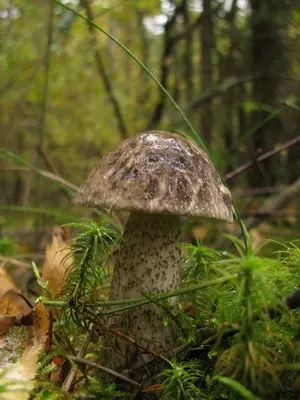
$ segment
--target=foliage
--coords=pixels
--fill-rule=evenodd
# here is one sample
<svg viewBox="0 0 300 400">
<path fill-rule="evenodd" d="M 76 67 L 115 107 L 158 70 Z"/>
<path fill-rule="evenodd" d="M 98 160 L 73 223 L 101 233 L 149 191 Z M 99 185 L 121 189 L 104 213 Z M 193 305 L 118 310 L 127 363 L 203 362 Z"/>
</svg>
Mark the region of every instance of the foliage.
<svg viewBox="0 0 300 400">
<path fill-rule="evenodd" d="M 164 400 L 185 400 L 202 399 L 203 397 L 199 388 L 195 385 L 199 380 L 202 376 L 201 367 L 198 361 L 194 360 L 189 361 L 185 362 L 178 362 L 174 360 L 169 362 L 170 368 L 163 371 L 160 375 L 164 379 L 162 384 L 163 390 L 161 398 Z"/>
<path fill-rule="evenodd" d="M 18 246 L 12 241 L 10 237 L 6 236 L 2 236 L 1 238 L 0 236 L 0 255 L 7 256 L 13 256 L 16 254 L 18 250 Z"/>
<path fill-rule="evenodd" d="M 160 303 L 155 295 L 146 294 L 144 299 L 161 307 L 169 317 L 174 318 L 190 342 L 192 354 L 202 354 L 200 359 L 185 360 L 185 357 L 168 361 L 168 367 L 156 378 L 163 381 L 161 399 L 188 399 L 205 398 L 214 399 L 216 394 L 222 392 L 221 388 L 224 383 L 230 391 L 237 392 L 246 398 L 253 398 L 282 392 L 285 385 L 289 385 L 289 392 L 293 393 L 297 370 L 292 370 L 291 365 L 299 363 L 299 349 L 297 345 L 297 318 L 286 311 L 282 298 L 296 287 L 294 276 L 298 267 L 299 247 L 294 243 L 287 245 L 274 259 L 262 258 L 254 253 L 250 242 L 246 253 L 242 242 L 233 239 L 238 250 L 236 253 L 221 252 L 207 248 L 201 243 L 184 245 L 187 257 L 183 272 L 183 289 L 192 287 L 195 283 L 231 275 L 235 277 L 222 284 L 204 287 L 181 295 L 181 310 L 176 316 L 167 302 Z M 64 305 L 56 326 L 57 337 L 60 343 L 56 349 L 56 354 L 65 353 L 66 347 L 82 346 L 85 337 L 81 335 L 85 330 L 94 331 L 103 315 L 91 305 L 97 303 L 99 291 L 107 277 L 107 263 L 110 253 L 119 240 L 119 234 L 103 219 L 100 223 L 89 221 L 73 225 L 80 231 L 72 243 L 72 250 L 75 256 L 75 261 L 71 268 L 61 300 Z M 126 392 L 115 392 L 116 387 L 103 385 L 102 381 L 92 377 L 94 388 L 86 395 L 93 399 L 100 393 L 103 398 L 119 398 L 114 396 L 126 396 Z M 209 330 L 209 338 L 214 338 L 213 344 L 208 350 L 202 345 L 204 332 Z M 131 303 L 120 303 L 122 310 L 130 309 Z M 193 315 L 184 313 L 187 305 L 194 310 Z M 220 377 L 215 381 L 211 380 L 216 372 Z M 227 398 L 224 391 L 222 397 Z M 66 343 L 68 335 L 70 342 Z"/>
<path fill-rule="evenodd" d="M 129 399 L 130 395 L 128 393 L 122 392 L 118 390 L 115 384 L 106 385 L 91 375 L 89 378 L 89 385 L 87 389 L 85 387 L 83 391 L 85 400 L 95 400 L 99 399 L 108 400 L 115 400 L 119 399 L 124 400 Z M 80 394 L 74 398 L 80 400 L 81 396 Z"/>
<path fill-rule="evenodd" d="M 229 387 L 234 391 L 238 393 L 241 398 L 247 400 L 259 400 L 259 398 L 250 392 L 238 382 L 232 379 L 224 377 L 218 376 L 216 376 L 216 379 L 220 382 Z"/>
</svg>

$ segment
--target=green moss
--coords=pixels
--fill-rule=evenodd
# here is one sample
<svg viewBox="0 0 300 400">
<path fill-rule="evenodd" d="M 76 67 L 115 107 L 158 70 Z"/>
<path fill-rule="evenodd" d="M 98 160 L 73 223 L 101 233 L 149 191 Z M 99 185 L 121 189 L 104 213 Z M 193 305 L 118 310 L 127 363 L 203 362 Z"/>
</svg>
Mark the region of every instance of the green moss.
<svg viewBox="0 0 300 400">
<path fill-rule="evenodd" d="M 2 346 L 0 349 L 0 359 L 1 363 L 11 363 L 15 362 L 19 359 L 22 354 L 24 350 L 24 343 L 28 341 L 30 337 L 29 333 L 27 328 L 22 326 L 14 326 L 9 329 L 9 332 L 5 336 Z"/>
</svg>

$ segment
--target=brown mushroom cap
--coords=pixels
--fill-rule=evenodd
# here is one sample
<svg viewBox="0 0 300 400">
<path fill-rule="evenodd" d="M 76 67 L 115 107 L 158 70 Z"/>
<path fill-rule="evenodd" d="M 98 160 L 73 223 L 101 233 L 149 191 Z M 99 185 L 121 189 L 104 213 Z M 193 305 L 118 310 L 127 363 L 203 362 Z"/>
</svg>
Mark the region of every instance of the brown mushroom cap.
<svg viewBox="0 0 300 400">
<path fill-rule="evenodd" d="M 80 188 L 75 198 L 75 204 L 103 208 L 124 210 L 154 214 L 173 214 L 187 216 L 199 216 L 232 222 L 232 204 L 230 191 L 224 186 L 206 153 L 192 142 L 174 133 L 161 131 L 146 131 L 135 137 L 128 138 L 112 151 L 105 156 Z"/>
</svg>

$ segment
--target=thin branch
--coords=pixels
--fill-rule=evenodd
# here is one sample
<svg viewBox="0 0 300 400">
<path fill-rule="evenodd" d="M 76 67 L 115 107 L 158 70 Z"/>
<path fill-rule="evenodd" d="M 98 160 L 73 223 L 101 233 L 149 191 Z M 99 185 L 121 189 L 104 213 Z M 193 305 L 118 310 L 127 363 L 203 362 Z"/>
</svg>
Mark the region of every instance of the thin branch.
<svg viewBox="0 0 300 400">
<path fill-rule="evenodd" d="M 80 187 L 57 175 L 47 171 L 40 169 L 29 163 L 23 160 L 23 165 L 28 165 L 28 167 L 24 167 L 14 166 L 5 167 L 0 166 L 0 171 L 18 171 L 29 172 L 33 171 L 42 176 L 46 178 L 59 184 L 63 185 L 63 188 L 69 188 L 73 190 L 71 191 L 77 192 Z M 110 210 L 106 210 L 107 214 L 111 216 L 116 222 L 122 232 L 124 228 L 122 223 L 117 213 Z M 3 149 L 0 149 L 0 155 L 1 151 L 7 155 L 14 156 L 14 154 Z M 99 213 L 99 209 L 94 209 L 95 213 Z"/>
<path fill-rule="evenodd" d="M 279 211 L 271 211 L 273 212 L 267 211 L 261 211 L 257 210 L 259 211 L 252 211 L 254 212 L 248 211 L 242 212 L 241 215 L 244 218 L 251 217 L 268 219 L 266 218 L 289 218 L 291 217 L 295 218 L 299 218 L 300 214 L 300 213 L 292 212 L 290 210 L 284 211 L 285 210 Z"/>
<path fill-rule="evenodd" d="M 228 181 L 232 179 L 243 172 L 244 172 L 257 163 L 258 163 L 271 157 L 272 156 L 277 154 L 286 149 L 299 143 L 300 143 L 300 135 L 296 137 L 278 147 L 274 149 L 264 153 L 258 156 L 255 160 L 249 161 L 246 163 L 237 168 L 233 171 L 225 175 L 225 181 Z"/>
<path fill-rule="evenodd" d="M 175 43 L 187 37 L 199 26 L 202 21 L 202 14 L 200 14 L 184 31 L 171 37 L 171 40 Z"/>
<path fill-rule="evenodd" d="M 187 110 L 197 109 L 205 104 L 211 100 L 215 97 L 221 96 L 226 93 L 226 92 L 243 83 L 260 80 L 269 79 L 275 79 L 273 80 L 282 79 L 288 81 L 294 82 L 299 84 L 300 82 L 298 79 L 292 78 L 288 76 L 279 76 L 275 75 L 267 76 L 264 75 L 260 76 L 253 76 L 235 77 L 229 78 L 224 81 L 210 91 L 202 95 L 199 99 L 192 103 L 187 107 Z"/>
<path fill-rule="evenodd" d="M 158 358 L 163 361 L 165 362 L 168 360 L 164 356 L 139 344 L 136 339 L 125 334 L 117 329 L 111 327 L 107 325 L 100 321 L 99 323 L 103 329 L 103 330 L 108 332 L 130 343 L 143 353 L 152 355 L 154 358 Z M 103 333 L 103 331 L 100 332 Z"/>
<path fill-rule="evenodd" d="M 277 193 L 285 189 L 286 186 L 275 186 L 273 187 L 251 188 L 247 189 L 237 189 L 232 192 L 233 196 L 234 197 L 238 197 L 257 196 L 271 194 Z"/>
<path fill-rule="evenodd" d="M 70 188 L 74 191 L 77 192 L 79 188 L 79 187 L 65 179 L 53 173 L 41 169 L 37 169 L 33 171 L 36 172 L 42 176 L 51 180 L 62 184 Z M 28 167 L 8 166 L 9 167 L 3 166 L 5 167 L 0 166 L 0 171 L 14 171 L 31 172 L 32 168 Z"/>
<path fill-rule="evenodd" d="M 5 84 L 1 87 L 0 88 L 0 97 L 1 97 L 6 94 L 6 91 L 12 88 L 15 84 L 19 83 L 26 83 L 26 86 L 30 85 L 34 80 L 35 77 L 42 67 L 42 65 L 44 62 L 44 58 L 43 58 L 34 64 L 29 67 L 28 66 L 28 70 L 22 70 L 22 75 L 21 77 L 17 77 L 22 79 L 21 82 L 17 79 L 16 78 L 16 73 L 13 74 L 15 75 L 11 78 L 6 80 Z M 29 71 L 30 72 L 28 75 L 26 77 L 27 73 Z"/>
<path fill-rule="evenodd" d="M 139 383 L 129 378 L 124 375 L 109 368 L 105 367 L 100 364 L 80 358 L 71 356 L 68 356 L 68 360 L 69 359 L 78 363 L 84 364 L 93 368 L 95 368 L 107 373 L 130 384 L 135 386 L 140 387 Z"/>
<path fill-rule="evenodd" d="M 300 112 L 300 107 L 294 104 L 287 102 L 282 102 L 279 104 L 281 104 L 294 110 Z"/>
<path fill-rule="evenodd" d="M 57 168 L 54 165 L 45 151 L 41 146 L 38 146 L 38 151 L 41 156 L 44 160 L 46 167 L 53 173 L 57 175 L 59 175 Z"/>
<path fill-rule="evenodd" d="M 116 118 L 118 127 L 121 135 L 124 140 L 129 136 L 121 109 L 120 105 L 114 92 L 113 87 L 110 81 L 104 65 L 98 45 L 96 37 L 95 32 L 92 25 L 88 23 L 88 30 L 89 28 L 91 42 L 94 50 L 94 54 L 97 70 L 100 77 L 102 81 L 110 102 L 114 111 Z M 93 22 L 94 18 L 92 10 L 90 6 L 89 0 L 81 0 L 81 3 L 86 12 L 88 19 Z"/>
<path fill-rule="evenodd" d="M 46 152 L 44 151 L 43 147 L 39 145 L 37 149 L 38 152 L 44 160 L 46 167 L 48 167 L 49 170 L 57 176 L 59 176 L 59 174 L 57 168 L 56 168 Z M 72 197 L 72 195 L 61 188 L 62 193 L 70 200 Z M 63 179 L 62 177 L 61 179 Z"/>
<path fill-rule="evenodd" d="M 64 382 L 63 381 L 62 390 L 68 392 L 70 391 L 74 381 L 76 377 L 77 369 L 75 368 L 71 368 L 71 369 Z M 81 359 L 85 354 L 92 338 L 93 332 L 93 328 L 92 331 L 88 334 L 83 343 L 76 357 L 76 359 Z"/>
<path fill-rule="evenodd" d="M 23 269 L 30 269 L 32 268 L 31 263 L 29 263 L 23 262 L 17 259 L 9 257 L 7 257 L 0 255 L 0 262 L 6 264 L 10 264 L 14 265 Z"/>
</svg>

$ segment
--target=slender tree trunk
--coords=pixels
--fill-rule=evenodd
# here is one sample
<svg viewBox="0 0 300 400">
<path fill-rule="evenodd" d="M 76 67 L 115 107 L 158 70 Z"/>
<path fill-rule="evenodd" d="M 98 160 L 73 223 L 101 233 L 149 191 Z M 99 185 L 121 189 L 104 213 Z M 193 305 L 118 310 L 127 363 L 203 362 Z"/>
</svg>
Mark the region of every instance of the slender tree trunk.
<svg viewBox="0 0 300 400">
<path fill-rule="evenodd" d="M 188 6 L 190 2 L 187 0 L 183 0 L 183 8 L 182 12 L 184 23 L 184 28 L 187 32 L 186 37 L 184 41 L 183 64 L 183 70 L 185 85 L 185 94 L 186 106 L 193 100 L 193 61 L 192 57 L 193 53 L 193 31 L 189 29 L 190 23 L 190 18 Z"/>
<path fill-rule="evenodd" d="M 225 78 L 229 78 L 237 75 L 237 65 L 238 61 L 234 58 L 234 52 L 236 48 L 236 45 L 238 33 L 236 27 L 236 16 L 238 8 L 237 7 L 237 0 L 233 0 L 230 11 L 227 16 L 228 28 L 228 34 L 230 45 L 225 64 L 226 74 Z M 235 126 L 234 121 L 236 108 L 235 105 L 235 96 L 238 89 L 232 89 L 228 94 L 224 96 L 225 110 L 224 126 L 225 128 L 224 134 L 225 146 L 227 150 L 235 144 Z M 234 167 L 234 160 L 231 156 L 230 158 L 229 170 Z"/>
<path fill-rule="evenodd" d="M 160 71 L 160 82 L 164 87 L 168 89 L 168 81 L 173 53 L 174 46 L 176 42 L 172 36 L 174 32 L 174 28 L 176 24 L 177 18 L 182 12 L 182 1 L 175 9 L 172 16 L 165 25 L 163 52 L 162 54 Z M 162 118 L 165 106 L 166 98 L 165 94 L 160 91 L 158 100 L 154 107 L 152 115 L 148 124 L 147 129 L 152 129 L 157 127 Z"/>
<path fill-rule="evenodd" d="M 106 70 L 104 64 L 98 45 L 94 29 L 92 25 L 88 24 L 88 28 L 90 33 L 90 36 L 94 51 L 94 54 L 97 70 L 107 94 L 108 98 L 112 106 L 114 113 L 116 117 L 117 125 L 119 129 L 122 140 L 129 136 L 121 109 L 121 107 L 118 101 Z M 94 19 L 93 13 L 90 5 L 89 0 L 81 0 L 82 5 L 86 11 L 87 16 L 92 22 Z"/>
<path fill-rule="evenodd" d="M 283 100 L 286 94 L 287 86 L 286 82 L 283 78 L 288 76 L 289 70 L 289 64 L 287 48 L 288 36 L 288 28 L 290 9 L 288 1 L 268 0 L 251 0 L 252 14 L 252 74 L 264 76 L 266 78 L 259 80 L 255 80 L 253 84 L 253 97 L 258 109 L 253 113 L 252 124 L 256 125 L 265 119 L 273 108 L 278 107 L 279 102 Z M 284 131 L 282 118 L 279 116 L 272 120 L 261 129 L 257 133 L 253 138 L 254 144 L 254 153 L 259 149 L 265 151 L 273 147 L 279 142 L 283 142 Z M 269 159 L 265 166 L 271 184 L 276 184 L 278 176 L 278 159 Z M 251 185 L 256 186 L 260 184 L 260 176 L 255 172 L 249 175 L 249 181 Z M 276 76 L 276 79 L 270 78 Z"/>
<path fill-rule="evenodd" d="M 206 93 L 211 91 L 213 84 L 213 62 L 214 34 L 212 12 L 212 0 L 203 0 L 203 16 L 201 30 L 201 87 L 202 95 Z M 213 119 L 212 103 L 213 102 L 209 101 L 206 106 L 202 108 L 201 117 L 201 134 L 205 139 L 208 143 L 212 140 L 212 136 L 213 126 L 212 127 Z"/>
</svg>

